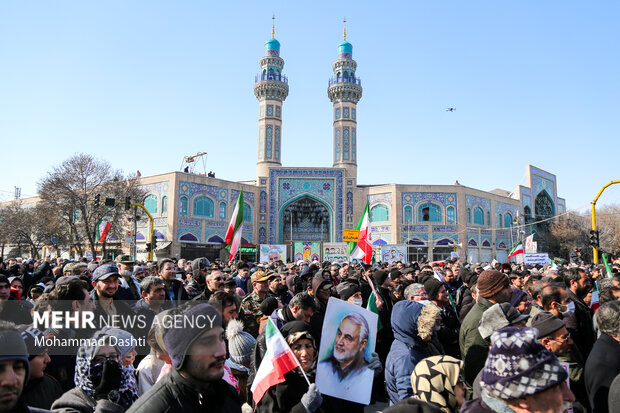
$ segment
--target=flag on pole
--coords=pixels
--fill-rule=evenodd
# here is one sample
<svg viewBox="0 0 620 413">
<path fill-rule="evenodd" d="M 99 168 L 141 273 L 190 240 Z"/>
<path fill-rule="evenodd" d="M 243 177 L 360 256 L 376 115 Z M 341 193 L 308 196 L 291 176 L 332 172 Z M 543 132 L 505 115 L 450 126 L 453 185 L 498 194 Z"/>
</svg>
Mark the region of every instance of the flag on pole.
<svg viewBox="0 0 620 413">
<path fill-rule="evenodd" d="M 358 240 L 357 245 L 351 255 L 352 258 L 363 259 L 366 264 L 371 264 L 372 258 L 372 239 L 369 212 L 369 205 L 367 203 L 356 229 L 359 230 Z"/>
<path fill-rule="evenodd" d="M 297 359 L 284 338 L 271 319 L 269 318 L 265 326 L 265 330 L 266 352 L 257 371 L 251 387 L 254 401 L 257 405 L 267 390 L 272 386 L 285 381 L 284 375 L 290 371 L 298 367 L 303 371 Z"/>
<path fill-rule="evenodd" d="M 225 242 L 230 252 L 230 260 L 234 259 L 241 243 L 241 237 L 243 229 L 243 190 L 241 190 L 238 197 L 237 202 L 233 211 L 231 218 L 225 237 Z"/>
<path fill-rule="evenodd" d="M 534 234 L 530 234 L 525 240 L 525 244 L 524 249 L 526 253 L 536 253 L 536 247 L 535 249 L 534 244 L 533 237 L 534 239 Z"/>
<path fill-rule="evenodd" d="M 101 219 L 98 223 L 97 228 L 97 233 L 96 237 L 98 241 L 98 242 L 103 243 L 108 233 L 111 226 L 110 222 L 105 221 Z"/>
<path fill-rule="evenodd" d="M 511 258 L 514 256 L 524 253 L 522 240 L 521 242 L 520 240 L 511 250 L 507 258 Z"/>
<path fill-rule="evenodd" d="M 602 252 L 602 256 L 604 264 L 606 269 L 607 277 L 612 278 L 613 276 L 613 274 L 609 265 L 605 254 L 603 253 Z"/>
<path fill-rule="evenodd" d="M 600 304 L 599 301 L 599 294 L 598 283 L 595 279 L 592 293 L 590 307 L 590 309 L 594 312 L 597 310 Z"/>
<path fill-rule="evenodd" d="M 377 300 L 373 287 L 373 290 L 370 295 L 368 300 L 367 307 L 368 310 L 378 315 L 379 314 L 379 310 L 377 306 Z M 377 331 L 380 331 L 383 327 L 383 326 L 379 317 L 378 319 L 377 326 Z"/>
</svg>

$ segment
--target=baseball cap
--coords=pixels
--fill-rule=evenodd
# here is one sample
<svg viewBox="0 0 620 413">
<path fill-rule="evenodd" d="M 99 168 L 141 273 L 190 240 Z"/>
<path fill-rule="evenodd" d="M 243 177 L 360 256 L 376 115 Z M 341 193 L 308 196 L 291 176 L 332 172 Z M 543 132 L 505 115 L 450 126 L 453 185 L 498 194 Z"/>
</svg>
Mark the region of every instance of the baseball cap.
<svg viewBox="0 0 620 413">
<path fill-rule="evenodd" d="M 119 275 L 119 273 L 116 265 L 112 264 L 106 264 L 100 266 L 93 272 L 92 279 L 94 281 L 103 280 L 107 279 L 110 275 Z"/>
</svg>

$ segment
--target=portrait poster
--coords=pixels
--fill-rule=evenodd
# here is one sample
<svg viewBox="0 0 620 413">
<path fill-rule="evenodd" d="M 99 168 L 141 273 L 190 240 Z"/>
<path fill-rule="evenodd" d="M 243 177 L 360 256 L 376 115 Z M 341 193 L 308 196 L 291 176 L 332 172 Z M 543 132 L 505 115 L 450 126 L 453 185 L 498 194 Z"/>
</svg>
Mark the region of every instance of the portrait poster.
<svg viewBox="0 0 620 413">
<path fill-rule="evenodd" d="M 316 385 L 321 393 L 343 399 L 367 405 L 369 404 L 374 375 L 374 371 L 368 368 L 368 362 L 375 348 L 378 318 L 377 314 L 348 302 L 332 297 L 328 302 L 322 332 L 316 375 Z"/>
<path fill-rule="evenodd" d="M 328 261 L 332 263 L 341 263 L 348 262 L 347 247 L 347 242 L 339 242 L 331 243 L 323 242 L 323 261 Z"/>
<path fill-rule="evenodd" d="M 407 244 L 400 244 L 396 245 L 381 245 L 381 261 L 385 263 L 391 264 L 400 261 L 404 263 L 406 262 L 407 252 Z"/>
<path fill-rule="evenodd" d="M 286 263 L 286 245 L 272 244 L 260 244 L 260 262 L 274 263 L 280 260 Z"/>
<path fill-rule="evenodd" d="M 319 242 L 303 241 L 295 241 L 294 244 L 294 262 L 301 260 L 311 263 L 313 261 L 320 261 L 321 243 Z"/>
</svg>

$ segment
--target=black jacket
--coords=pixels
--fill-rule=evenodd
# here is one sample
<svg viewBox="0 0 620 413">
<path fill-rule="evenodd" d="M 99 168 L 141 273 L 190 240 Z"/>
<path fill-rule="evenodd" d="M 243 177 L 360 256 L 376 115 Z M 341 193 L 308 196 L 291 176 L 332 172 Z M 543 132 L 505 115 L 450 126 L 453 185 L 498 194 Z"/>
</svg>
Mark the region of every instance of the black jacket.
<svg viewBox="0 0 620 413">
<path fill-rule="evenodd" d="M 241 404 L 237 390 L 221 379 L 208 385 L 206 389 L 200 390 L 192 383 L 180 375 L 178 371 L 173 370 L 142 395 L 127 411 L 127 413 L 191 413 L 195 412 L 224 413 L 241 413 Z"/>
<path fill-rule="evenodd" d="M 568 296 L 575 304 L 575 313 L 569 317 L 564 318 L 563 320 L 567 329 L 570 333 L 575 344 L 579 349 L 584 358 L 587 358 L 596 340 L 593 324 L 593 314 L 589 307 L 571 291 L 566 289 Z"/>
<path fill-rule="evenodd" d="M 603 333 L 596 342 L 586 362 L 584 371 L 586 388 L 591 406 L 593 412 L 608 412 L 608 398 L 609 388 L 616 375 L 620 374 L 620 343 L 613 338 Z"/>
</svg>

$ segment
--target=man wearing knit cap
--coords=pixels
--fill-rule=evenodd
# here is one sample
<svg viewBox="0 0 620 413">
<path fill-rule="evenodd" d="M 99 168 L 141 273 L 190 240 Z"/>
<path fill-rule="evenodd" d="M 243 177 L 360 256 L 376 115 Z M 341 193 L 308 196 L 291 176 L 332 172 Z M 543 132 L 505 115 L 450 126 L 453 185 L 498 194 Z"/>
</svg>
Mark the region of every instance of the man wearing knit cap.
<svg viewBox="0 0 620 413">
<path fill-rule="evenodd" d="M 148 412 L 181 412 L 185 413 L 206 411 L 211 412 L 241 412 L 241 406 L 238 394 L 235 389 L 223 380 L 223 370 L 226 358 L 226 347 L 221 318 L 216 309 L 209 304 L 192 302 L 181 306 L 168 315 L 171 328 L 165 333 L 163 340 L 174 369 L 157 383 L 133 404 L 127 413 Z"/>
<path fill-rule="evenodd" d="M 29 371 L 28 350 L 24 341 L 20 333 L 13 324 L 3 320 L 0 320 L 0 356 L 0 412 L 43 412 L 43 410 L 27 407 L 21 397 L 24 386 L 29 377 Z"/>
<path fill-rule="evenodd" d="M 537 342 L 537 330 L 532 328 L 519 329 L 514 327 L 506 327 L 491 335 L 492 346 L 482 372 L 481 383 L 483 391 L 481 397 L 465 404 L 460 412 L 505 412 L 512 411 L 517 413 L 534 412 L 544 412 L 561 413 L 571 406 L 575 399 L 566 382 L 568 375 L 554 354 L 549 351 Z"/>
<path fill-rule="evenodd" d="M 448 289 L 444 283 L 434 278 L 425 281 L 424 287 L 430 300 L 440 308 L 441 321 L 437 333 L 438 338 L 444 348 L 446 354 L 460 359 L 459 338 L 460 323 L 456 311 L 454 310 L 450 301 Z"/>
<path fill-rule="evenodd" d="M 459 344 L 462 357 L 465 364 L 464 371 L 466 383 L 471 386 L 476 376 L 484 366 L 484 362 L 488 354 L 488 343 L 482 338 L 478 329 L 483 313 L 494 304 L 509 302 L 512 295 L 512 291 L 509 280 L 505 274 L 495 270 L 485 270 L 480 275 L 477 282 L 478 298 L 477 302 L 469 312 L 463 321 L 461 327 L 459 334 Z"/>
</svg>

